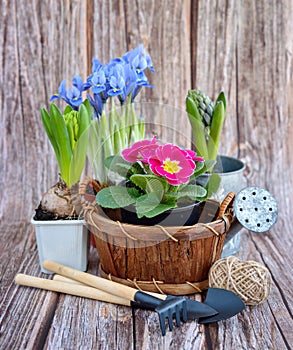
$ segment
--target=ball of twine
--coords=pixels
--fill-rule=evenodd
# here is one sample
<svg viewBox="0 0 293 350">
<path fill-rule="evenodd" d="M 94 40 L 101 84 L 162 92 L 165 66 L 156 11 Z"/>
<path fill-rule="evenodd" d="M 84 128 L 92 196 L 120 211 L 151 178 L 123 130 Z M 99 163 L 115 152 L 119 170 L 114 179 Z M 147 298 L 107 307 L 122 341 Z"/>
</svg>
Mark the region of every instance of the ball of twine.
<svg viewBox="0 0 293 350">
<path fill-rule="evenodd" d="M 226 289 L 231 291 L 238 295 L 246 305 L 256 305 L 266 301 L 270 293 L 271 285 L 271 276 L 269 270 L 261 264 L 254 261 L 243 261 L 233 256 L 231 256 L 219 260 L 214 263 L 209 272 L 209 285 L 210 287 Z"/>
</svg>

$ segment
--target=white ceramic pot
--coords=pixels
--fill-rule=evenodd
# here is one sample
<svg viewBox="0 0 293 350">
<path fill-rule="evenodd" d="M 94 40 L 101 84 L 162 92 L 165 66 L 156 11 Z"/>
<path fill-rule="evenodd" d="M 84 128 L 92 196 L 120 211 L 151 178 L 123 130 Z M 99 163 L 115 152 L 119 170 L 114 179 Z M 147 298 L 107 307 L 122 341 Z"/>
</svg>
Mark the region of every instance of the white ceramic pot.
<svg viewBox="0 0 293 350">
<path fill-rule="evenodd" d="M 52 274 L 52 272 L 45 269 L 41 266 L 44 260 L 52 260 L 57 262 L 82 271 L 86 271 L 88 260 L 89 236 L 84 220 L 61 220 L 41 221 L 37 221 L 32 218 L 31 222 L 35 227 L 36 238 L 41 271 L 48 274 Z"/>
</svg>

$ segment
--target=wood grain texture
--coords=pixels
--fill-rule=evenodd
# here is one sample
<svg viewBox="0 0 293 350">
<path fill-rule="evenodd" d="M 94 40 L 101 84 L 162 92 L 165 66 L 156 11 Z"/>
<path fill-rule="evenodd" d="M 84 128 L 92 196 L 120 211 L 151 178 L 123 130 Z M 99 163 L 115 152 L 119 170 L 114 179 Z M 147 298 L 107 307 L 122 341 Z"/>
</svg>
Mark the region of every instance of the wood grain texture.
<svg viewBox="0 0 293 350">
<path fill-rule="evenodd" d="M 58 295 L 31 288 L 22 288 L 14 284 L 14 277 L 17 271 L 37 276 L 42 276 L 40 271 L 34 232 L 32 226 L 24 224 L 6 225 L 2 225 L 1 229 L 0 244 L 0 265 L 1 287 L 0 292 L 0 326 L 1 331 L 0 340 L 1 348 L 6 349 L 18 348 L 19 349 L 33 349 L 37 348 L 43 344 L 47 336 L 48 328 L 52 320 L 56 306 L 57 296 Z"/>
<path fill-rule="evenodd" d="M 292 154 L 290 149 L 292 142 L 292 131 L 290 115 L 292 114 L 292 43 L 292 2 L 277 2 L 269 1 L 247 2 L 222 1 L 210 2 L 193 2 L 197 20 L 192 22 L 196 29 L 196 47 L 192 51 L 196 74 L 192 77 L 194 84 L 214 95 L 221 88 L 227 92 L 229 110 L 226 120 L 221 151 L 231 155 L 239 155 L 246 162 L 249 184 L 265 187 L 275 195 L 279 206 L 279 219 L 275 227 L 268 234 L 245 234 L 242 240 L 243 247 L 240 256 L 264 263 L 272 273 L 274 280 L 271 297 L 268 303 L 246 311 L 242 317 L 240 334 L 233 325 L 235 318 L 223 323 L 224 327 L 209 327 L 210 339 L 218 339 L 219 348 L 257 348 L 261 349 L 290 348 L 293 343 L 289 325 L 292 321 L 292 293 L 289 286 L 292 280 L 288 273 L 291 269 L 292 261 L 289 253 L 292 249 L 292 237 L 290 221 L 290 214 L 292 206 Z M 224 326 L 228 323 L 234 338 L 226 337 L 228 330 Z M 202 37 L 208 38 L 203 46 L 201 42 Z M 207 75 L 213 79 L 206 79 Z"/>
<path fill-rule="evenodd" d="M 75 74 L 79 74 L 85 78 L 87 68 L 86 63 L 85 2 L 75 1 L 48 1 L 44 2 L 36 1 L 1 1 L 0 9 L 1 23 L 0 35 L 2 44 L 0 50 L 1 63 L 0 80 L 5 87 L 1 91 L 1 172 L 0 181 L 1 191 L 0 218 L 10 214 L 17 222 L 23 218 L 28 219 L 37 205 L 41 195 L 58 180 L 58 172 L 54 154 L 45 134 L 40 115 L 40 108 L 48 105 L 49 98 L 56 92 L 60 83 L 63 78 L 71 79 Z"/>
<path fill-rule="evenodd" d="M 223 154 L 237 157 L 239 150 L 237 111 L 237 53 L 238 27 L 241 20 L 245 20 L 239 11 L 239 1 L 231 0 L 209 0 L 207 1 L 192 1 L 191 14 L 191 18 L 192 72 L 192 88 L 199 89 L 215 100 L 221 91 L 225 92 L 227 99 L 227 114 L 220 145 L 219 152 Z"/>
<path fill-rule="evenodd" d="M 190 49 L 189 40 L 190 22 L 189 17 L 190 1 L 186 0 L 182 2 L 164 0 L 159 2 L 154 0 L 150 1 L 111 1 L 95 0 L 94 4 L 93 35 L 92 34 L 93 56 L 105 63 L 142 43 L 148 53 L 152 58 L 156 73 L 148 73 L 150 83 L 154 85 L 154 89 L 145 88 L 136 99 L 136 109 L 140 111 L 149 125 L 148 132 L 157 134 L 163 141 L 174 142 L 184 146 L 189 146 L 191 142 L 190 127 L 186 122 L 185 105 L 185 98 L 188 90 L 191 86 L 190 69 Z M 177 127 L 182 124 L 182 128 Z"/>
<path fill-rule="evenodd" d="M 107 349 L 121 349 L 132 348 L 133 340 L 133 327 L 132 310 L 128 307 L 124 307 L 77 297 L 61 295 L 59 301 L 52 324 L 49 331 L 45 348 L 50 349 L 62 348 L 66 347 L 68 349 L 79 348 L 90 349 L 94 348 Z M 88 269 L 91 273 L 96 274 L 99 260 L 96 250 L 92 249 L 91 251 Z M 79 329 L 79 332 L 71 331 L 74 329 Z M 69 324 L 68 320 L 71 320 Z"/>
<path fill-rule="evenodd" d="M 291 33 L 292 27 L 292 2 L 287 3 L 278 2 L 278 5 L 273 2 L 260 1 L 252 7 L 242 6 L 241 13 L 248 21 L 242 21 L 239 28 L 238 45 L 238 111 L 239 141 L 243 146 L 241 153 L 247 161 L 250 174 L 250 183 L 264 186 L 274 194 L 279 202 L 281 215 L 280 221 L 281 225 L 284 217 L 290 218 L 290 208 L 292 204 L 292 178 L 291 173 L 293 158 L 290 149 L 292 142 L 292 135 L 290 135 L 290 108 L 292 97 L 292 59 L 290 52 L 292 52 L 292 37 Z M 283 237 L 292 243 L 292 234 Z"/>
<path fill-rule="evenodd" d="M 252 240 L 254 246 L 246 251 L 253 252 L 253 247 L 259 254 L 258 259 L 268 267 L 272 274 L 274 281 L 271 298 L 268 302 L 268 306 L 275 318 L 271 319 L 265 312 L 259 317 L 264 320 L 258 324 L 263 327 L 274 325 L 272 333 L 277 335 L 280 331 L 280 337 L 275 337 L 271 347 L 288 348 L 293 345 L 293 339 L 291 330 L 293 307 L 291 285 L 292 278 L 289 272 L 292 268 L 291 250 L 293 246 L 290 219 L 292 204 L 292 169 L 293 159 L 291 150 L 292 138 L 291 129 L 292 73 L 292 35 L 292 2 L 274 4 L 261 1 L 251 8 L 244 6 L 240 9 L 246 19 L 254 11 L 249 21 L 242 21 L 239 30 L 238 53 L 238 96 L 239 140 L 242 145 L 241 153 L 246 159 L 249 169 L 249 180 L 251 184 L 257 184 L 266 188 L 274 194 L 278 202 L 279 208 L 279 216 L 277 224 L 268 234 L 262 235 L 251 234 L 247 239 L 247 245 Z"/>
<path fill-rule="evenodd" d="M 162 1 L 108 0 L 15 1 L 1 0 L 0 5 L 0 71 L 1 93 L 0 184 L 1 190 L 0 213 L 1 226 L 0 231 L 0 344 L 3 349 L 71 348 L 128 349 L 290 349 L 293 345 L 292 238 L 291 212 L 293 196 L 293 159 L 291 150 L 293 145 L 293 77 L 292 64 L 293 42 L 293 4 L 291 0 L 265 1 L 208 0 Z M 190 142 L 190 128 L 183 113 L 186 92 L 191 87 L 199 87 L 213 97 L 222 89 L 226 92 L 228 100 L 228 112 L 221 149 L 221 153 L 240 156 L 246 162 L 249 184 L 267 187 L 275 196 L 279 205 L 279 219 L 274 228 L 266 234 L 243 233 L 239 258 L 259 261 L 269 269 L 273 277 L 271 296 L 268 301 L 256 307 L 248 307 L 236 317 L 208 326 L 201 326 L 191 321 L 162 338 L 156 313 L 123 307 L 17 286 L 12 282 L 17 272 L 45 277 L 40 272 L 34 233 L 28 220 L 42 193 L 56 181 L 58 172 L 54 156 L 41 124 L 39 108 L 48 105 L 49 96 L 56 91 L 63 77 L 69 79 L 76 73 L 85 78 L 90 69 L 92 56 L 105 62 L 142 42 L 152 57 L 157 73 L 149 75 L 154 90 L 145 90 L 139 97 L 141 110 L 155 123 L 149 130 L 156 130 L 163 139 L 183 144 Z M 99 261 L 95 250 L 91 248 L 89 271 L 96 274 Z"/>
</svg>

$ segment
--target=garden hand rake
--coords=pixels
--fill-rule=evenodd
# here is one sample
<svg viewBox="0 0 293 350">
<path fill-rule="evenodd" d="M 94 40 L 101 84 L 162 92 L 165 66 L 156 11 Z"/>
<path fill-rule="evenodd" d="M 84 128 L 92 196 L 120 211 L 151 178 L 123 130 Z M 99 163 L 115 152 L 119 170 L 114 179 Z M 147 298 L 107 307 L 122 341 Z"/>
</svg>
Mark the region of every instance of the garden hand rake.
<svg viewBox="0 0 293 350">
<path fill-rule="evenodd" d="M 43 262 L 44 268 L 87 285 L 121 297 L 137 303 L 145 308 L 155 309 L 159 316 L 162 335 L 166 334 L 165 320 L 168 320 L 169 329 L 173 330 L 173 318 L 176 322 L 176 326 L 180 326 L 180 321 L 187 322 L 187 299 L 180 297 L 166 299 L 166 296 L 155 297 L 147 293 L 139 291 L 133 288 L 111 281 L 77 270 L 49 260 Z M 218 312 L 212 309 L 212 315 Z"/>
</svg>

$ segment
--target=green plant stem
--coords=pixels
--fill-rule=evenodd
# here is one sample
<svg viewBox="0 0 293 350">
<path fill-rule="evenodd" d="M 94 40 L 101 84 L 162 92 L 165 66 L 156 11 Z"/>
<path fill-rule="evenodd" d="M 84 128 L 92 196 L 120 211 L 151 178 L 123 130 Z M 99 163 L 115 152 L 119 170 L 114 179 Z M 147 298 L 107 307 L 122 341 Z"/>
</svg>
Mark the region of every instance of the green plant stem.
<svg viewBox="0 0 293 350">
<path fill-rule="evenodd" d="M 100 118 L 100 122 L 99 126 L 100 130 L 100 135 L 102 138 L 103 146 L 105 154 L 106 158 L 107 157 L 113 154 L 113 150 L 112 148 L 110 135 L 109 120 L 106 115 L 105 111 L 103 111 L 101 116 Z"/>
</svg>

